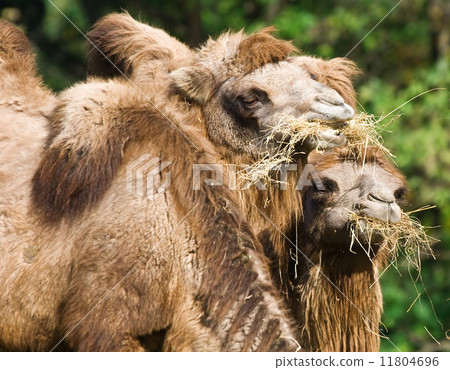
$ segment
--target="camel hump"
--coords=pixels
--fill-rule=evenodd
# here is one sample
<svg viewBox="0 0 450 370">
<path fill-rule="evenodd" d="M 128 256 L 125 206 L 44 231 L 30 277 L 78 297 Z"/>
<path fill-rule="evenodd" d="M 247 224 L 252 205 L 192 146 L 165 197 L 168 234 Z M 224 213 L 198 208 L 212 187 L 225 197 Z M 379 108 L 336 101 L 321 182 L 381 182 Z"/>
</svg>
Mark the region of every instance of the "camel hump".
<svg viewBox="0 0 450 370">
<path fill-rule="evenodd" d="M 51 92 L 43 85 L 41 76 L 38 75 L 35 62 L 35 56 L 30 42 L 23 32 L 16 26 L 4 20 L 0 20 L 0 106 L 10 112 L 23 112 L 29 116 L 42 114 L 48 115 L 53 108 L 54 98 Z M 2 116 L 2 126 L 7 125 L 13 125 L 15 120 L 7 122 Z"/>
<path fill-rule="evenodd" d="M 36 75 L 35 59 L 30 42 L 23 32 L 16 26 L 7 21 L 0 19 L 0 100 L 4 102 L 4 95 L 16 95 L 18 88 L 21 92 L 21 87 L 26 86 L 31 89 L 35 86 L 41 84 L 35 79 Z"/>
<path fill-rule="evenodd" d="M 7 60 L 15 60 L 13 59 L 25 60 L 28 62 L 32 62 L 34 68 L 34 58 L 32 48 L 30 43 L 28 39 L 22 31 L 16 26 L 5 20 L 0 19 L 0 60 L 6 61 Z"/>
<path fill-rule="evenodd" d="M 143 99 L 137 90 L 126 81 L 114 80 L 105 81 L 92 79 L 87 82 L 76 85 L 62 93 L 59 98 L 59 102 L 49 119 L 50 132 L 38 167 L 32 181 L 32 203 L 35 209 L 47 223 L 56 223 L 62 219 L 74 219 L 85 210 L 98 203 L 112 183 L 122 162 L 125 145 L 144 135 L 146 129 L 151 129 L 149 122 L 158 124 L 164 117 Z"/>
<path fill-rule="evenodd" d="M 109 92 L 114 90 L 123 91 L 123 86 L 116 86 L 114 82 L 91 81 L 85 84 L 78 84 L 65 91 L 60 95 L 58 105 L 49 118 L 49 125 L 50 131 L 41 161 L 33 178 L 32 199 L 34 205 L 47 221 L 55 222 L 65 216 L 73 217 L 80 213 L 89 205 L 93 204 L 99 199 L 111 182 L 121 161 L 123 146 L 126 140 L 112 134 L 110 116 L 112 112 L 108 99 L 112 96 Z M 111 104 L 118 104 L 117 100 Z"/>
<path fill-rule="evenodd" d="M 88 73 L 93 76 L 104 77 L 111 77 L 123 75 L 131 76 L 136 67 L 149 60 L 163 60 L 170 63 L 169 68 L 171 64 L 175 64 L 172 68 L 176 68 L 178 64 L 184 64 L 193 59 L 193 52 L 185 45 L 169 35 L 164 31 L 134 20 L 128 13 L 117 13 L 105 16 L 98 21 L 87 34 L 89 41 L 88 64 Z"/>
</svg>

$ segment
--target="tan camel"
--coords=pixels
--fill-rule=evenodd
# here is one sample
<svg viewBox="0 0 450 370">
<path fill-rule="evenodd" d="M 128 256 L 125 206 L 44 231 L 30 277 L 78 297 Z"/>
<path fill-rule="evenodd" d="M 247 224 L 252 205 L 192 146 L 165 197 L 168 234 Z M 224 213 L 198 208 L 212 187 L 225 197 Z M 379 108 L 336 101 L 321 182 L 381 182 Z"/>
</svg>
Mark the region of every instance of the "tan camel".
<svg viewBox="0 0 450 370">
<path fill-rule="evenodd" d="M 208 129 L 228 137 L 213 116 L 212 106 L 220 108 L 217 119 L 223 120 L 225 116 L 216 97 L 192 108 L 166 95 L 170 84 L 178 91 L 200 92 L 191 98 L 200 99 L 208 93 L 194 88 L 195 70 L 175 70 L 170 78 L 158 80 L 161 86 L 151 85 L 152 91 L 140 90 L 118 79 L 107 82 L 94 80 L 65 91 L 56 101 L 35 76 L 29 46 L 20 31 L 3 22 L 1 26 L 2 58 L 2 77 L 18 85 L 2 83 L 1 145 L 10 149 L 1 153 L 0 163 L 9 163 L 0 172 L 1 187 L 8 190 L 0 199 L 2 261 L 0 279 L 1 322 L 0 327 L 0 345 L 8 349 L 48 350 L 64 336 L 70 347 L 79 350 L 142 350 L 140 338 L 150 333 L 170 326 L 168 337 L 172 350 L 291 350 L 296 348 L 290 321 L 272 284 L 260 245 L 239 210 L 235 196 L 226 189 L 206 186 L 202 181 L 200 191 L 193 191 L 190 170 L 194 164 L 214 163 L 220 156 L 204 135 Z M 290 45 L 275 39 L 264 32 L 250 36 L 226 34 L 215 45 L 212 41 L 200 53 L 201 64 L 208 63 L 208 47 L 217 46 L 210 58 L 215 58 L 231 40 L 239 52 L 232 58 L 238 68 L 247 71 L 248 82 L 270 83 L 280 66 L 281 78 L 305 78 L 307 72 L 292 63 L 282 61 L 292 49 Z M 127 192 L 126 167 L 148 152 L 171 163 L 172 184 L 166 192 L 156 194 L 153 203 Z M 310 93 L 328 97 L 334 103 L 309 102 L 311 109 L 318 109 L 317 115 L 344 119 L 353 113 L 335 91 L 307 80 Z M 226 142 L 236 151 L 241 144 L 236 130 L 238 126 L 227 117 L 232 141 Z M 24 87 L 24 80 L 31 84 L 26 89 L 38 91 L 37 95 L 20 94 L 15 101 L 8 100 Z M 300 101 L 282 92 L 281 101 L 287 110 Z M 164 116 L 142 96 L 143 91 L 163 109 Z M 269 112 L 256 120 L 268 125 Z M 237 91 L 238 86 L 226 86 L 221 92 Z M 195 65 L 201 76 L 208 68 Z M 258 152 L 258 145 L 252 145 L 248 152 Z M 206 130 L 202 123 L 204 119 L 212 124 Z M 164 179 L 169 171 L 163 170 L 160 175 Z M 255 133 L 245 129 L 250 139 Z M 206 87 L 212 87 L 212 81 L 206 81 Z M 11 124 L 18 128 L 11 134 Z M 280 61 L 276 68 L 271 64 Z"/>
<path fill-rule="evenodd" d="M 337 149 L 324 155 L 314 154 L 309 162 L 314 165 L 324 186 L 321 190 L 314 186 L 309 187 L 303 192 L 304 220 L 288 233 L 290 240 L 286 243 L 285 254 L 290 256 L 289 271 L 289 304 L 300 327 L 300 341 L 307 351 L 378 351 L 380 343 L 379 327 L 383 304 L 378 271 L 386 267 L 386 262 L 392 259 L 395 251 L 388 246 L 380 247 L 384 239 L 379 232 L 369 229 L 363 220 L 359 221 L 357 240 L 352 239 L 350 213 L 354 212 L 359 215 L 394 224 L 400 221 L 402 200 L 406 192 L 405 178 L 385 157 L 379 149 L 370 147 L 360 153 L 347 149 Z"/>
<path fill-rule="evenodd" d="M 104 90 L 104 82 L 93 82 L 70 89 L 56 99 L 45 89 L 35 75 L 34 62 L 28 42 L 20 31 L 3 21 L 0 25 L 1 59 L 0 183 L 3 191 L 0 200 L 0 288 L 0 346 L 6 349 L 23 350 L 49 350 L 68 333 L 66 340 L 70 348 L 78 350 L 143 350 L 140 339 L 149 333 L 169 326 L 173 340 L 171 350 L 292 350 L 297 349 L 287 316 L 271 283 L 261 248 L 236 206 L 236 201 L 227 190 L 202 186 L 202 190 L 194 193 L 185 179 L 185 166 L 216 161 L 214 149 L 195 128 L 187 127 L 177 120 L 176 128 L 142 98 L 136 98 L 136 90 L 130 85 L 112 80 L 107 86 L 115 90 Z M 43 165 L 56 145 L 52 141 L 61 124 L 80 126 L 77 117 L 99 126 L 97 132 L 85 131 L 85 138 L 72 136 L 66 131 L 57 136 L 67 149 L 78 138 L 87 144 L 97 135 L 100 153 L 81 146 L 75 157 L 61 155 L 58 160 L 72 159 L 80 163 L 80 178 L 114 170 L 114 153 L 117 143 L 107 133 L 119 115 L 134 127 L 137 137 L 127 144 L 119 167 L 101 200 L 77 219 L 55 220 L 53 224 L 44 221 L 30 205 L 31 181 L 45 150 Z M 172 187 L 165 193 L 156 195 L 153 203 L 126 191 L 126 165 L 149 151 L 171 160 Z M 56 169 L 70 177 L 77 176 L 73 166 L 62 164 Z M 242 310 L 254 311 L 255 316 L 235 315 Z M 110 157 L 102 164 L 94 154 Z M 89 169 L 83 161 L 89 154 L 92 160 Z M 62 188 L 55 187 L 53 196 L 56 201 Z M 112 100 L 109 91 L 123 91 Z M 62 114 L 67 114 L 74 120 L 65 123 Z M 179 152 L 170 147 L 183 151 L 183 163 L 178 160 Z M 178 130 L 189 136 L 189 142 Z M 42 163 L 39 175 L 44 175 Z M 96 110 L 103 103 L 103 111 Z M 78 189 L 81 199 L 84 191 Z"/>
<path fill-rule="evenodd" d="M 270 188 L 265 192 L 246 192 L 241 195 L 241 204 L 244 208 L 252 226 L 258 235 L 270 256 L 276 260 L 273 276 L 280 277 L 280 287 L 288 295 L 290 304 L 302 329 L 301 341 L 309 350 L 379 350 L 378 328 L 382 306 L 381 292 L 377 278 L 377 269 L 383 267 L 387 251 L 369 257 L 361 251 L 355 255 L 350 251 L 349 229 L 342 229 L 347 223 L 347 212 L 341 212 L 340 237 L 336 243 L 345 254 L 336 258 L 334 249 L 330 251 L 326 267 L 317 256 L 318 246 L 327 246 L 330 233 L 318 234 L 317 240 L 310 237 L 308 231 L 314 219 L 312 214 L 320 216 L 324 209 L 320 203 L 313 203 L 319 194 L 311 189 L 303 197 L 310 208 L 312 203 L 319 209 L 305 209 L 306 221 L 301 223 L 301 202 L 296 199 L 297 194 L 279 191 L 275 188 Z M 117 14 L 105 17 L 96 24 L 90 33 L 94 44 L 113 61 L 125 67 L 125 73 L 129 78 L 152 85 L 152 81 L 146 77 L 145 70 L 162 67 L 157 63 L 164 58 L 150 51 L 155 47 L 165 45 L 170 49 L 165 53 L 170 54 L 172 50 L 185 50 L 180 56 L 190 53 L 187 47 L 171 38 L 171 43 L 159 41 L 161 31 L 135 21 L 127 15 Z M 395 208 L 391 216 L 398 214 L 397 199 L 404 190 L 404 180 L 401 174 L 379 153 L 373 148 L 366 154 L 369 165 L 364 169 L 365 177 L 360 177 L 355 171 L 361 167 L 347 168 L 352 161 L 345 150 L 313 158 L 313 163 L 319 162 L 322 170 L 330 170 L 323 164 L 334 168 L 333 176 L 343 184 L 342 176 L 351 179 L 359 187 L 364 187 L 363 179 L 369 183 L 378 175 L 386 181 L 377 184 L 390 200 L 386 202 L 371 198 L 374 189 L 366 185 L 359 196 L 367 196 L 362 212 L 369 212 L 371 216 L 382 219 L 386 210 Z M 345 101 L 354 107 L 354 91 L 349 79 L 356 71 L 352 63 L 338 58 L 330 61 L 304 56 L 287 58 L 291 62 L 308 71 L 313 79 L 323 82 L 338 91 Z M 296 267 L 292 267 L 292 245 L 286 244 L 283 234 L 292 236 L 294 228 L 300 233 L 298 243 L 300 250 L 318 266 L 312 267 L 305 257 L 300 258 Z M 349 200 L 342 196 L 340 203 L 327 204 L 338 213 L 339 207 L 351 209 L 359 199 L 350 198 L 351 193 L 337 187 L 339 194 L 348 193 Z M 105 60 L 95 48 L 90 49 L 91 72 L 99 75 L 102 70 L 98 68 Z M 226 162 L 239 163 L 253 160 L 239 158 L 227 148 L 221 151 Z M 188 65 L 192 66 L 193 62 L 191 57 L 184 59 L 179 57 L 174 67 L 167 68 L 166 72 Z M 331 309 L 328 301 L 330 297 L 340 303 Z M 281 232 L 276 232 L 267 219 L 273 220 Z M 350 298 L 361 311 L 341 295 L 340 290 Z M 140 39 L 140 49 L 134 49 L 132 42 Z M 319 325 L 320 317 L 327 317 L 326 325 Z M 216 141 L 216 134 L 210 134 L 211 141 Z M 294 269 L 303 267 L 307 268 L 294 273 Z M 322 217 L 322 227 L 328 223 Z M 354 262 L 354 269 L 346 268 Z M 115 69 L 111 75 L 119 75 Z M 328 282 L 325 276 L 331 279 L 332 284 Z M 296 287 L 294 293 L 291 289 L 292 285 Z M 360 291 L 368 292 L 361 296 Z M 140 65 L 145 65 L 141 72 Z M 299 159 L 304 160 L 306 154 Z"/>
</svg>

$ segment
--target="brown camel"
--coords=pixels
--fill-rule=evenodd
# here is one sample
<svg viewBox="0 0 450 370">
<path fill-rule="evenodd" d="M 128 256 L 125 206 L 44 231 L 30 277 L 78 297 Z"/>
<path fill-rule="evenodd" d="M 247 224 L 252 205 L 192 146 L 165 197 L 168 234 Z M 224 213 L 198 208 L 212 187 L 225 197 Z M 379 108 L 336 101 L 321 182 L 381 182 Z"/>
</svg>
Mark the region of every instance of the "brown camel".
<svg viewBox="0 0 450 370">
<path fill-rule="evenodd" d="M 266 32 L 253 35 L 227 34 L 215 42 L 210 42 L 199 54 L 200 64 L 190 69 L 176 70 L 170 77 L 161 79 L 148 90 L 137 91 L 134 86 L 119 80 L 103 81 L 93 80 L 65 91 L 56 101 L 35 76 L 29 45 L 20 31 L 3 22 L 0 29 L 2 51 L 1 77 L 17 85 L 2 82 L 1 101 L 1 144 L 10 150 L 2 151 L 0 181 L 10 191 L 0 197 L 2 263 L 0 277 L 0 346 L 9 349 L 49 350 L 63 335 L 70 347 L 79 350 L 143 350 L 139 338 L 169 326 L 168 335 L 171 350 L 291 350 L 296 348 L 290 322 L 272 284 L 260 245 L 237 207 L 236 197 L 226 189 L 206 186 L 201 180 L 201 191 L 193 191 L 191 169 L 194 164 L 215 163 L 221 154 L 205 137 L 206 130 L 216 134 L 233 150 L 251 153 L 262 149 L 256 144 L 245 150 L 239 137 L 236 112 L 225 111 L 217 96 L 202 100 L 208 93 L 195 84 L 196 78 L 209 73 L 216 80 L 224 70 L 207 70 L 208 54 L 213 59 L 233 45 L 235 54 L 227 63 L 234 63 L 243 83 L 258 84 L 261 89 L 275 79 L 277 68 L 284 79 L 299 78 L 299 88 L 303 95 L 301 80 L 307 78 L 306 91 L 318 99 L 297 99 L 277 89 L 266 89 L 276 101 L 257 102 L 278 112 L 301 103 L 294 113 L 308 115 L 303 105 L 317 111 L 317 118 L 344 119 L 353 113 L 335 91 L 312 81 L 305 70 L 285 60 L 292 49 L 289 44 L 275 39 Z M 126 170 L 128 165 L 148 153 L 170 162 L 171 185 L 165 193 L 156 193 L 152 203 L 127 192 Z M 174 91 L 197 93 L 189 96 L 193 107 L 166 95 L 171 81 Z M 271 112 L 248 118 L 255 124 L 270 125 Z M 220 95 L 238 91 L 239 85 L 216 86 Z M 39 95 L 17 94 L 28 82 Z M 249 138 L 256 137 L 255 128 L 243 127 L 243 134 Z M 151 97 L 164 112 L 157 110 L 142 96 L 142 92 Z M 218 124 L 225 116 L 230 135 Z M 237 109 L 254 109 L 239 99 Z M 160 170 L 160 183 L 168 174 L 168 170 Z M 213 80 L 206 81 L 206 88 L 212 87 Z"/>
<path fill-rule="evenodd" d="M 253 227 L 257 232 L 271 258 L 276 260 L 273 277 L 280 277 L 280 283 L 286 293 L 302 331 L 301 340 L 309 350 L 379 350 L 378 328 L 382 306 L 381 292 L 377 278 L 377 269 L 383 266 L 387 252 L 370 251 L 375 255 L 368 256 L 361 250 L 355 254 L 349 252 L 350 244 L 346 213 L 343 208 L 353 209 L 357 200 L 351 198 L 352 193 L 338 187 L 339 194 L 332 197 L 334 203 L 326 203 L 343 217 L 339 226 L 340 236 L 336 244 L 344 254 L 336 258 L 336 248 L 327 250 L 328 238 L 335 239 L 335 232 L 317 233 L 317 239 L 311 238 L 307 232 L 312 232 L 313 215 L 322 217 L 320 221 L 325 231 L 331 224 L 322 216 L 325 211 L 321 203 L 315 201 L 320 193 L 311 188 L 303 197 L 310 208 L 303 210 L 307 218 L 303 223 L 299 214 L 301 203 L 289 191 L 284 193 L 271 188 L 266 192 L 246 192 L 241 195 L 241 202 Z M 181 43 L 159 42 L 159 30 L 135 21 L 127 15 L 109 15 L 98 22 L 90 33 L 91 40 L 110 60 L 123 66 L 125 73 L 129 78 L 152 83 L 140 69 L 140 65 L 146 65 L 143 69 L 160 68 L 159 59 L 164 59 L 152 52 L 146 53 L 144 45 L 151 51 L 154 45 L 162 45 L 189 53 L 189 49 Z M 351 178 L 362 190 L 360 196 L 369 198 L 361 208 L 362 213 L 382 220 L 385 215 L 380 213 L 392 208 L 392 218 L 400 211 L 395 204 L 401 197 L 404 191 L 404 178 L 382 155 L 372 148 L 366 154 L 369 164 L 363 177 L 353 167 L 347 168 L 354 161 L 345 150 L 313 158 L 313 163 L 319 162 L 322 170 L 333 168 L 333 175 L 342 182 L 342 175 Z M 316 58 L 302 56 L 287 59 L 308 71 L 315 80 L 322 81 L 340 93 L 350 105 L 354 106 L 354 92 L 348 77 L 356 70 L 349 62 L 338 59 L 327 61 Z M 295 228 L 299 234 L 297 244 L 306 257 L 300 257 L 296 266 L 292 265 L 292 244 L 285 245 L 283 234 L 287 234 L 295 241 L 292 232 Z M 99 75 L 106 69 L 101 63 L 111 64 L 92 47 L 90 53 L 91 73 Z M 372 198 L 373 188 L 368 186 L 375 178 L 375 174 L 388 174 L 374 191 L 385 191 L 390 200 L 386 202 Z M 175 67 L 168 67 L 167 72 L 179 67 L 193 65 L 192 58 L 179 57 Z M 237 157 L 235 152 L 231 154 L 226 149 L 221 152 L 228 162 Z M 140 40 L 142 47 L 135 50 L 129 35 Z M 323 325 L 316 325 L 323 313 L 329 320 Z M 267 224 L 267 218 L 274 221 L 280 232 L 273 232 L 273 225 Z M 326 263 L 317 257 L 323 248 L 327 257 Z M 331 309 L 327 300 L 331 298 L 340 303 Z M 215 134 L 210 134 L 211 141 L 215 141 Z M 308 258 L 315 263 L 314 267 L 308 262 Z M 372 176 L 367 171 L 374 168 Z M 115 69 L 111 75 L 119 75 Z M 351 301 L 344 299 L 343 292 Z M 246 162 L 238 158 L 237 163 Z M 377 245 L 376 241 L 372 240 L 372 245 Z M 369 292 L 362 296 L 359 292 Z M 390 218 L 391 223 L 397 220 Z"/>
<path fill-rule="evenodd" d="M 321 155 L 313 155 L 310 160 L 317 170 L 323 185 L 322 189 L 312 186 L 303 191 L 304 219 L 289 235 L 294 244 L 289 242 L 286 249 L 294 257 L 290 262 L 290 306 L 300 327 L 300 341 L 308 351 L 378 351 L 380 342 L 379 324 L 383 307 L 378 270 L 384 268 L 394 251 L 386 247 L 380 248 L 383 238 L 377 231 L 369 230 L 365 221 L 359 221 L 357 240 L 352 239 L 349 217 L 351 212 L 393 224 L 400 221 L 401 213 L 400 205 L 406 192 L 405 179 L 398 169 L 388 162 L 381 151 L 370 146 L 366 152 L 356 153 L 345 148 Z"/>
<path fill-rule="evenodd" d="M 0 242 L 2 256 L 0 264 L 0 346 L 6 349 L 23 350 L 49 350 L 68 333 L 66 340 L 70 348 L 78 350 L 143 350 L 139 339 L 150 333 L 170 326 L 171 350 L 294 350 L 298 346 L 292 339 L 291 323 L 271 283 L 261 248 L 236 206 L 236 200 L 227 190 L 202 186 L 201 191 L 193 192 L 185 169 L 196 163 L 213 163 L 217 154 L 196 128 L 186 127 L 174 117 L 176 128 L 142 99 L 136 99 L 136 89 L 113 80 L 108 86 L 123 92 L 110 101 L 103 82 L 91 82 L 63 93 L 57 100 L 44 88 L 35 74 L 33 57 L 27 40 L 18 29 L 3 21 L 0 24 L 1 60 L 0 182 L 3 190 L 0 200 Z M 104 164 L 86 147 L 80 147 L 74 158 L 61 156 L 53 159 L 82 161 L 91 156 L 91 169 L 80 163 L 84 173 L 78 173 L 66 162 L 57 168 L 69 177 L 87 177 L 106 171 L 117 171 L 101 201 L 77 219 L 44 221 L 30 205 L 31 181 L 45 146 L 46 154 L 41 165 L 40 180 L 45 181 L 43 166 L 57 148 L 52 141 L 61 124 L 76 124 L 78 118 L 105 125 L 103 132 L 109 130 L 119 115 L 138 132 L 124 151 L 120 168 L 114 169 L 114 156 L 121 155 L 112 139 L 95 132 L 86 132 L 84 138 L 67 134 L 64 143 L 66 147 L 78 139 L 88 142 L 95 136 L 103 144 L 101 156 L 109 156 Z M 156 195 L 153 203 L 126 192 L 126 165 L 150 150 L 172 162 L 170 169 L 173 180 L 169 192 Z M 56 201 L 62 188 L 50 189 Z M 64 122 L 63 113 L 73 117 L 73 122 Z M 95 112 L 99 104 L 103 104 L 104 112 Z M 84 201 L 82 190 L 78 189 L 80 202 Z M 71 182 L 66 182 L 64 191 L 69 191 Z M 90 193 L 87 198 L 92 201 L 97 195 Z M 75 117 L 79 110 L 86 116 Z M 189 142 L 178 130 L 189 136 Z M 183 163 L 177 159 L 182 152 Z M 82 86 L 85 95 L 78 94 Z M 35 200 L 41 195 L 34 191 Z"/>
</svg>

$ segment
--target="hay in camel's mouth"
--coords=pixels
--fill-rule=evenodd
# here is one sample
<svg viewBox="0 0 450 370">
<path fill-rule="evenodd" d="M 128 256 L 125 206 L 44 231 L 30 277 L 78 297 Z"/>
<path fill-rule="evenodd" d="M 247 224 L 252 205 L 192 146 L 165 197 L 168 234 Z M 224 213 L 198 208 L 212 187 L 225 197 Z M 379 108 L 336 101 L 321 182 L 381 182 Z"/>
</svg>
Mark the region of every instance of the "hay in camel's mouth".
<svg viewBox="0 0 450 370">
<path fill-rule="evenodd" d="M 388 149 L 384 147 L 381 132 L 384 129 L 381 124 L 382 119 L 376 119 L 373 115 L 369 115 L 365 113 L 360 113 L 350 120 L 343 122 L 308 121 L 287 115 L 281 116 L 279 122 L 266 134 L 265 139 L 266 143 L 275 143 L 279 144 L 275 151 L 267 154 L 240 173 L 241 179 L 251 183 L 255 183 L 260 180 L 267 180 L 272 181 L 275 179 L 271 176 L 271 172 L 283 164 L 291 163 L 294 155 L 298 153 L 296 148 L 307 140 L 311 140 L 317 143 L 316 150 L 320 152 L 337 146 L 329 147 L 330 141 L 324 139 L 331 136 L 340 137 L 345 136 L 347 141 L 345 145 L 350 148 L 364 148 L 370 146 L 376 146 L 388 155 L 392 156 Z M 364 153 L 364 151 L 358 151 Z"/>
<path fill-rule="evenodd" d="M 268 140 L 272 139 L 276 135 L 282 135 L 282 140 L 287 140 L 288 144 L 295 144 L 303 141 L 307 138 L 311 138 L 320 143 L 323 133 L 331 130 L 339 131 L 340 135 L 344 135 L 347 139 L 347 147 L 360 147 L 366 145 L 375 145 L 387 152 L 389 151 L 382 145 L 382 139 L 380 133 L 380 128 L 379 124 L 382 120 L 377 120 L 373 115 L 369 115 L 365 113 L 360 113 L 350 120 L 343 122 L 311 121 L 307 121 L 290 116 L 286 116 L 282 117 L 278 125 L 273 128 L 271 137 L 269 136 Z M 325 142 L 316 148 L 317 151 L 322 151 L 328 149 Z"/>
<path fill-rule="evenodd" d="M 390 260 L 390 264 L 397 260 L 399 254 L 403 254 L 410 265 L 420 273 L 421 267 L 421 255 L 430 255 L 434 258 L 431 246 L 438 241 L 429 236 L 421 222 L 410 214 L 429 209 L 434 207 L 424 207 L 417 210 L 409 212 L 402 212 L 401 218 L 399 222 L 394 224 L 359 215 L 353 212 L 349 214 L 350 230 L 352 237 L 352 242 L 350 246 L 351 251 L 357 242 L 368 254 L 372 259 L 374 250 L 381 253 Z M 377 241 L 382 240 L 378 245 L 370 245 L 371 236 L 370 233 L 375 233 Z M 362 241 L 358 239 L 358 235 L 362 235 L 366 240 Z M 363 230 L 359 229 L 362 225 Z"/>
</svg>

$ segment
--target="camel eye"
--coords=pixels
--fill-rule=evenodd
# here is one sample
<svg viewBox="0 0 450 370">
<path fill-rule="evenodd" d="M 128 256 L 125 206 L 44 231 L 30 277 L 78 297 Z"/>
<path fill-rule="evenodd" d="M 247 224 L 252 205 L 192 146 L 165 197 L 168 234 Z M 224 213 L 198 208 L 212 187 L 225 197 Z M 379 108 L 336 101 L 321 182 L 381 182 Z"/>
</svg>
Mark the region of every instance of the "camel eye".
<svg viewBox="0 0 450 370">
<path fill-rule="evenodd" d="M 407 191 L 407 189 L 403 187 L 401 187 L 394 192 L 394 196 L 397 201 L 401 201 L 405 198 Z"/>
<path fill-rule="evenodd" d="M 251 97 L 242 99 L 246 107 L 249 108 L 255 108 L 257 105 L 259 101 L 258 97 L 257 96 L 253 96 Z"/>
<path fill-rule="evenodd" d="M 320 193 L 331 193 L 336 192 L 339 188 L 337 184 L 334 180 L 327 178 L 323 178 L 325 179 L 321 179 L 321 181 L 317 183 L 313 182 L 315 190 Z"/>
<path fill-rule="evenodd" d="M 310 73 L 310 77 L 314 80 L 317 81 L 318 79 L 317 75 L 313 73 Z"/>
</svg>

